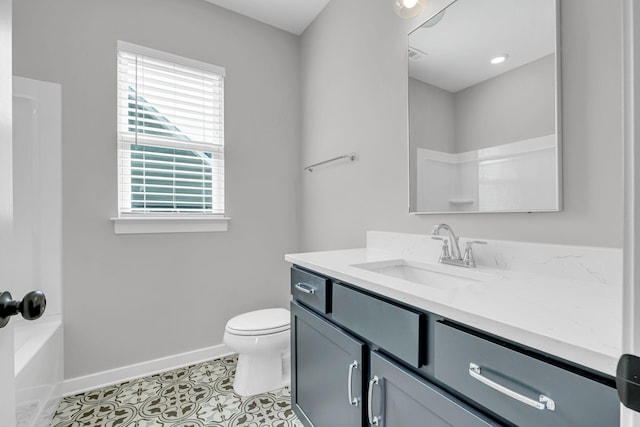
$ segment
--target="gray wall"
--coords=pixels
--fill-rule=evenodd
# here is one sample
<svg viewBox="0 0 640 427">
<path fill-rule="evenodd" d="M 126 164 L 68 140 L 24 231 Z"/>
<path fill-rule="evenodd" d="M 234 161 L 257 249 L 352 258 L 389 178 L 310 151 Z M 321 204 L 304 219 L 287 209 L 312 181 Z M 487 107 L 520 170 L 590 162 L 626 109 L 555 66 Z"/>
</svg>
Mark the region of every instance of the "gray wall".
<svg viewBox="0 0 640 427">
<path fill-rule="evenodd" d="M 222 9 L 200 0 L 22 0 L 14 2 L 14 74 L 63 84 L 63 276 L 66 378 L 70 378 L 222 343 L 225 321 L 245 310 L 288 305 L 288 269 L 282 255 L 297 249 L 297 216 L 296 183 L 299 178 L 300 96 L 299 39 L 295 36 Z M 231 219 L 229 232 L 143 235 L 114 235 L 110 217 L 117 216 L 116 173 L 116 43 L 118 39 L 226 67 L 226 205 Z"/>
<path fill-rule="evenodd" d="M 554 134 L 556 118 L 555 111 L 555 55 L 549 55 L 455 93 L 455 120 L 456 124 L 455 145 L 458 153 Z"/>
<path fill-rule="evenodd" d="M 336 164 L 304 175 L 301 182 L 302 250 L 315 250 L 364 246 L 366 230 L 383 230 L 428 233 L 434 223 L 447 222 L 461 235 L 497 239 L 621 247 L 622 239 L 621 26 L 621 0 L 610 1 L 605 7 L 598 0 L 563 0 L 561 14 L 564 181 L 564 212 L 554 213 L 423 215 L 408 215 L 407 110 L 406 24 L 394 15 L 388 1 L 333 0 L 302 36 L 303 135 L 301 156 L 304 163 L 320 160 L 345 152 L 356 151 L 359 159 L 354 163 Z"/>
<path fill-rule="evenodd" d="M 417 163 L 418 159 L 417 148 L 424 148 L 451 153 L 455 153 L 455 132 L 456 128 L 455 115 L 454 94 L 440 88 L 410 77 L 408 80 L 409 96 L 409 138 L 412 143 L 409 149 L 409 172 L 410 182 L 417 182 Z M 417 206 L 417 186 L 413 185 L 410 191 L 411 206 Z"/>
<path fill-rule="evenodd" d="M 459 91 L 454 94 L 411 77 L 408 78 L 409 96 L 409 137 L 413 146 L 451 153 L 459 153 L 537 137 L 555 133 L 555 55 L 551 54 Z"/>
<path fill-rule="evenodd" d="M 409 92 L 409 137 L 412 143 L 412 147 L 417 147 L 450 153 L 456 153 L 455 136 L 458 124 L 455 120 L 455 98 L 453 93 L 410 77 L 408 82 Z"/>
<path fill-rule="evenodd" d="M 449 222 L 461 235 L 487 238 L 620 247 L 622 243 L 621 14 L 620 0 L 603 5 L 595 0 L 563 0 L 562 14 L 565 211 L 558 213 L 415 216 L 408 214 L 406 22 L 394 15 L 388 1 L 333 0 L 300 39 L 198 0 L 57 0 L 22 0 L 14 2 L 14 74 L 63 84 L 63 155 L 64 215 L 63 254 L 66 374 L 69 378 L 221 343 L 225 320 L 242 311 L 270 306 L 285 306 L 288 298 L 288 276 L 282 254 L 301 249 L 314 250 L 364 246 L 367 229 L 427 233 L 435 222 Z M 116 121 L 115 46 L 117 38 L 226 67 L 227 208 L 232 219 L 228 233 L 115 236 L 109 218 L 116 215 Z M 335 163 L 301 175 L 301 166 L 351 151 L 358 152 L 357 162 Z"/>
</svg>

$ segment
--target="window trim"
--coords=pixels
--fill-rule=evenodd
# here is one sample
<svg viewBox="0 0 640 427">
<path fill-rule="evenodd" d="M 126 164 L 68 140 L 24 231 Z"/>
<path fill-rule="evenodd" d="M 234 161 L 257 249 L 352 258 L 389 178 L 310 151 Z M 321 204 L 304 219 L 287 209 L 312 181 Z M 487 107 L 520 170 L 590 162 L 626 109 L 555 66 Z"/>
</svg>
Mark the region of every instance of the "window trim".
<svg viewBox="0 0 640 427">
<path fill-rule="evenodd" d="M 168 233 L 203 232 L 223 232 L 228 230 L 228 223 L 231 218 L 213 215 L 185 216 L 170 215 L 164 216 L 152 216 L 136 214 L 110 218 L 114 226 L 114 234 L 145 234 Z"/>
<path fill-rule="evenodd" d="M 210 214 L 200 213 L 196 214 L 182 213 L 170 213 L 166 214 L 150 213 L 121 213 L 118 208 L 119 216 L 111 218 L 114 228 L 114 234 L 139 234 L 162 233 L 207 232 L 219 232 L 228 230 L 228 223 L 230 219 L 223 214 L 218 213 Z M 118 40 L 116 52 L 123 50 L 133 54 L 137 54 L 175 63 L 213 73 L 225 77 L 225 69 L 215 65 L 150 48 Z M 118 199 L 120 199 L 120 189 L 118 189 Z M 120 149 L 118 144 L 118 154 Z"/>
<path fill-rule="evenodd" d="M 117 50 L 124 50 L 131 53 L 151 57 L 157 59 L 180 64 L 186 66 L 211 72 L 219 75 L 225 78 L 225 68 L 204 62 L 172 54 L 158 50 L 118 40 L 117 43 Z"/>
</svg>

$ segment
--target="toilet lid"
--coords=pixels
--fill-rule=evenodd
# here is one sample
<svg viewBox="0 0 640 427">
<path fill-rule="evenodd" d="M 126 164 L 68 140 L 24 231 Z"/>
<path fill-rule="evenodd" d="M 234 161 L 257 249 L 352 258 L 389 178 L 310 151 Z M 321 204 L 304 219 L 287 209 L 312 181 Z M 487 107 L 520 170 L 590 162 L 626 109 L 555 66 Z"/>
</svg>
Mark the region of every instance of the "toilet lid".
<svg viewBox="0 0 640 427">
<path fill-rule="evenodd" d="M 240 335 L 258 335 L 271 334 L 288 330 L 290 329 L 290 313 L 287 309 L 278 308 L 274 309 L 267 309 L 248 312 L 234 317 L 227 322 L 226 330 L 230 333 Z"/>
</svg>

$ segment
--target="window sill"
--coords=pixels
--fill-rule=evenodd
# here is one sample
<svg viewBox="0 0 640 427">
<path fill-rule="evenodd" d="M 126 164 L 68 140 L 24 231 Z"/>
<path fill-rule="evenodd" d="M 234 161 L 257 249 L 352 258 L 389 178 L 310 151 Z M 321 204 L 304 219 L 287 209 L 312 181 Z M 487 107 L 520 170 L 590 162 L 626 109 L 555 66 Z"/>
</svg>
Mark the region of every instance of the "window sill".
<svg viewBox="0 0 640 427">
<path fill-rule="evenodd" d="M 129 216 L 125 217 L 110 218 L 114 224 L 114 234 L 143 234 L 166 233 L 209 232 L 216 232 L 227 231 L 230 218 L 222 217 L 161 217 L 139 216 Z"/>
</svg>

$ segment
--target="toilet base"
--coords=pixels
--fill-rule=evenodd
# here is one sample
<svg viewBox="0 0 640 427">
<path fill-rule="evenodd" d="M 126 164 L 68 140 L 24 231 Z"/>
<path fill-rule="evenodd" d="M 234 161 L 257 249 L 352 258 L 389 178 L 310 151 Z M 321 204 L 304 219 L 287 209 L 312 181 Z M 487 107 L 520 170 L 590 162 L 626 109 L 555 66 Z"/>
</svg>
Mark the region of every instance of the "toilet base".
<svg viewBox="0 0 640 427">
<path fill-rule="evenodd" d="M 247 354 L 239 354 L 235 377 L 233 383 L 234 390 L 238 395 L 245 396 L 254 395 L 263 393 L 281 388 L 290 384 L 290 359 L 287 354 L 284 358 L 282 354 L 277 353 L 272 355 L 266 355 L 262 354 L 255 356 Z"/>
<path fill-rule="evenodd" d="M 281 388 L 290 383 L 290 314 L 288 310 L 282 309 L 267 309 L 245 313 L 230 319 L 227 323 L 223 340 L 229 349 L 239 354 L 233 386 L 235 392 L 242 396 L 256 395 Z"/>
</svg>

